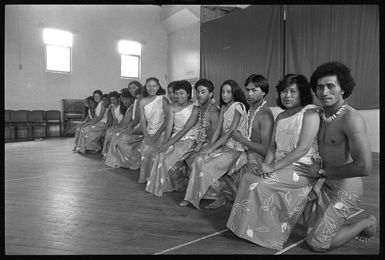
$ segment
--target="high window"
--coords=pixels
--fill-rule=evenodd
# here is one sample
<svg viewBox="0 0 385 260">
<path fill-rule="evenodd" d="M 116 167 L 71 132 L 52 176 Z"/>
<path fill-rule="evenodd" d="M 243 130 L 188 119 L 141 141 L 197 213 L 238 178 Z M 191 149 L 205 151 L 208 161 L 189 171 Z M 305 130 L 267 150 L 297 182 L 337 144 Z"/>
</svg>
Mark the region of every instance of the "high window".
<svg viewBox="0 0 385 260">
<path fill-rule="evenodd" d="M 121 56 L 121 77 L 126 78 L 135 78 L 139 79 L 140 78 L 141 50 L 141 44 L 137 42 L 130 41 L 124 40 L 122 40 L 118 42 L 118 50 Z"/>
<path fill-rule="evenodd" d="M 46 71 L 51 72 L 60 72 L 71 73 L 71 52 L 73 40 L 73 36 L 72 33 L 66 31 L 54 29 L 47 29 L 49 28 L 43 30 L 43 40 L 45 44 L 45 51 Z"/>
</svg>

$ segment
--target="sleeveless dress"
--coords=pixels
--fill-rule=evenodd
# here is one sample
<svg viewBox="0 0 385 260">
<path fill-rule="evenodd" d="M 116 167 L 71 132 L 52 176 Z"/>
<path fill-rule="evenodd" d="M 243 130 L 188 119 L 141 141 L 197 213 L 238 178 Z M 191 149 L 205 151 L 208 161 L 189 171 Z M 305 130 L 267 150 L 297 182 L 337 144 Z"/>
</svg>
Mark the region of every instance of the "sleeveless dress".
<svg viewBox="0 0 385 260">
<path fill-rule="evenodd" d="M 102 155 L 106 154 L 108 151 L 109 146 L 112 138 L 115 133 L 120 129 L 117 125 L 114 125 L 112 126 L 106 130 L 105 138 L 104 140 L 102 152 Z M 118 124 L 123 120 L 123 116 L 120 112 L 120 105 L 118 105 L 115 109 L 113 113 L 114 113 L 114 116 L 117 120 Z"/>
<path fill-rule="evenodd" d="M 183 191 L 187 185 L 188 178 L 177 169 L 181 166 L 181 163 L 195 147 L 197 134 L 197 127 L 193 126 L 179 141 L 175 143 L 165 152 L 159 153 L 160 152 L 155 153 L 154 162 L 145 190 L 157 196 L 162 196 L 162 192 L 179 191 Z M 172 136 L 174 136 L 183 129 L 193 110 L 194 104 L 191 104 L 180 111 L 174 113 L 174 123 Z"/>
<path fill-rule="evenodd" d="M 223 190 L 228 185 L 223 181 L 218 179 L 233 169 L 236 163 L 238 158 L 245 148 L 241 143 L 237 142 L 230 138 L 226 143 L 214 151 L 208 156 L 203 156 L 199 153 L 195 158 L 192 164 L 191 172 L 184 200 L 191 202 L 196 208 L 199 208 L 200 199 L 216 199 L 222 196 L 221 192 L 227 192 Z M 247 114 L 245 106 L 239 102 L 234 102 L 223 115 L 224 118 L 222 127 L 222 131 L 225 133 L 229 130 L 234 117 L 235 110 L 239 111 L 241 115 L 240 120 L 236 129 L 240 131 L 246 138 L 247 124 Z"/>
<path fill-rule="evenodd" d="M 108 110 L 106 109 L 101 120 L 95 124 L 84 127 L 81 129 L 78 143 L 77 148 L 81 153 L 85 153 L 87 151 L 85 150 L 98 151 L 102 149 L 102 148 L 100 140 L 101 136 L 104 135 L 105 132 L 107 128 L 107 112 Z M 101 110 L 103 105 L 102 102 L 99 102 L 95 111 L 95 116 L 100 116 Z"/>
<path fill-rule="evenodd" d="M 75 134 L 75 138 L 74 142 L 76 146 L 77 145 L 79 138 L 81 130 L 82 126 L 83 128 L 84 123 L 82 123 L 84 122 L 80 123 L 76 126 Z M 93 117 L 91 111 L 91 109 L 88 109 L 88 116 L 91 120 Z"/>
<path fill-rule="evenodd" d="M 163 97 L 164 96 L 160 95 L 155 97 L 155 99 L 144 107 L 144 116 L 146 120 L 147 126 L 147 132 L 152 138 L 165 121 L 165 116 L 163 108 Z M 150 145 L 145 144 L 145 141 L 143 140 L 141 148 L 141 161 L 140 174 L 138 182 L 143 183 L 147 182 L 147 180 L 150 174 L 154 160 L 154 155 L 156 148 L 163 142 L 164 134 L 163 132 L 158 139 L 154 140 L 154 144 Z"/>
<path fill-rule="evenodd" d="M 292 169 L 293 165 L 289 165 L 271 174 L 265 178 L 254 175 L 252 171 L 247 173 L 242 177 L 236 197 L 227 223 L 227 227 L 238 236 L 259 245 L 274 249 L 281 250 L 288 238 L 303 211 L 304 207 L 308 201 L 308 194 L 317 183 L 317 179 L 300 176 Z M 316 105 L 308 105 L 299 112 L 287 118 L 282 119 L 278 121 L 274 138 L 277 147 L 274 160 L 278 161 L 294 149 L 297 145 L 302 126 L 303 118 L 305 111 L 309 109 L 317 109 Z M 308 152 L 297 161 L 311 165 L 311 157 L 315 156 L 319 156 L 318 149 L 317 138 L 315 138 Z"/>
<path fill-rule="evenodd" d="M 117 130 L 112 137 L 105 161 L 105 165 L 115 168 L 121 167 L 126 168 L 133 170 L 139 169 L 141 160 L 140 148 L 143 140 L 143 134 L 134 134 L 130 133 L 127 126 L 125 126 L 122 128 Z M 138 99 L 135 99 L 134 104 L 127 109 L 126 114 L 130 111 L 132 111 L 132 119 L 134 121 L 138 102 Z M 139 124 L 134 128 L 134 132 L 138 132 L 137 130 L 141 128 Z"/>
</svg>

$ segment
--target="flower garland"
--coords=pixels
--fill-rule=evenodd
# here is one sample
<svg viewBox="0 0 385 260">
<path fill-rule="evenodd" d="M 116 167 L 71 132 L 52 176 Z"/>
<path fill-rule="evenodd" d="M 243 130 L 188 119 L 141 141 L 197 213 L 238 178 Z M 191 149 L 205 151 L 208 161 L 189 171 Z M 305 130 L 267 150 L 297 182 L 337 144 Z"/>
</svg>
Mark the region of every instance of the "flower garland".
<svg viewBox="0 0 385 260">
<path fill-rule="evenodd" d="M 203 143 L 205 143 L 207 140 L 207 130 L 208 124 L 209 112 L 211 107 L 214 102 L 213 100 L 210 100 L 207 108 L 202 118 L 202 110 L 200 107 L 199 113 L 199 117 L 198 119 L 200 123 L 200 126 L 198 134 L 198 142 Z"/>
<path fill-rule="evenodd" d="M 256 110 L 255 110 L 253 115 L 251 119 L 250 120 L 249 126 L 248 129 L 247 137 L 249 141 L 250 141 L 252 130 L 252 126 L 255 119 L 256 115 L 259 111 L 262 106 L 265 106 L 263 105 L 267 103 L 265 100 L 264 100 L 260 106 L 258 106 Z M 250 118 L 250 116 L 251 108 L 248 112 L 248 118 Z"/>
<path fill-rule="evenodd" d="M 338 114 L 342 113 L 345 109 L 346 107 L 346 103 L 344 103 L 339 109 L 337 112 L 332 115 L 328 117 L 327 118 L 324 111 L 321 116 L 321 117 L 323 121 L 323 122 L 330 123 L 333 121 L 334 121 Z"/>
</svg>

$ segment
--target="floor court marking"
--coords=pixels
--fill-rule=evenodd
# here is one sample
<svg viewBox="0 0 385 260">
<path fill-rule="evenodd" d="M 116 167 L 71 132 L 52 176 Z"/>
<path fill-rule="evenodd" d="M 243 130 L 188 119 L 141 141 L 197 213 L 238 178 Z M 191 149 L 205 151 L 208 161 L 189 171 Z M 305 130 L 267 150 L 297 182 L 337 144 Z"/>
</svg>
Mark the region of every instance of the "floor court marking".
<svg viewBox="0 0 385 260">
<path fill-rule="evenodd" d="M 279 255 L 295 247 L 305 241 L 305 237 L 304 239 L 302 239 L 291 245 L 283 249 L 276 253 L 275 254 L 275 255 Z M 348 217 L 347 219 L 349 219 L 359 214 L 364 211 L 363 209 L 359 208 L 359 210 L 353 214 Z"/>
<path fill-rule="evenodd" d="M 160 252 L 154 253 L 154 255 L 158 255 L 166 253 L 182 247 L 192 244 L 207 238 L 218 235 L 225 232 L 229 230 L 227 227 L 226 229 L 219 231 L 209 235 L 203 237 L 186 243 L 180 245 L 164 250 Z"/>
<path fill-rule="evenodd" d="M 56 177 L 58 176 L 50 175 L 43 175 L 39 176 L 31 177 L 22 178 L 6 180 L 4 181 L 6 182 L 16 181 L 21 180 L 26 180 L 39 178 L 48 177 L 46 178 L 52 177 Z M 104 168 L 100 169 L 94 169 L 82 170 L 86 172 L 95 171 L 102 171 L 110 169 L 114 169 L 112 168 Z M 80 167 L 79 169 L 81 169 Z"/>
<path fill-rule="evenodd" d="M 154 253 L 154 255 L 158 255 L 162 254 L 181 248 L 186 246 L 200 241 L 204 239 L 218 235 L 230 230 L 227 227 L 226 229 L 219 231 L 209 235 L 203 237 L 186 243 L 167 249 L 160 252 Z M 283 249 L 276 253 L 275 254 L 275 255 L 279 255 L 295 247 L 305 241 L 305 239 L 301 239 L 295 243 Z M 363 209 L 359 208 L 359 210 L 353 214 L 348 217 L 347 219 L 349 219 L 359 214 L 364 211 Z"/>
</svg>

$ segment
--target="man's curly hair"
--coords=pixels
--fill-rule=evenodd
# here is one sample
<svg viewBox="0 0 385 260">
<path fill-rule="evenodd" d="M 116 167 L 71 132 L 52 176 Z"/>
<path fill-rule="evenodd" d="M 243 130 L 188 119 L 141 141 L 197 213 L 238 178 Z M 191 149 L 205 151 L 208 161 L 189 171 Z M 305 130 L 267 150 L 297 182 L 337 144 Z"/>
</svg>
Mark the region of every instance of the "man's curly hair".
<svg viewBox="0 0 385 260">
<path fill-rule="evenodd" d="M 313 73 L 310 79 L 310 86 L 312 90 L 316 93 L 316 89 L 318 80 L 323 77 L 328 76 L 332 76 L 336 75 L 341 88 L 344 91 L 343 98 L 344 99 L 348 98 L 351 94 L 356 84 L 353 78 L 352 78 L 350 69 L 345 65 L 337 61 L 332 61 L 323 64 L 317 67 L 317 68 Z"/>
</svg>

